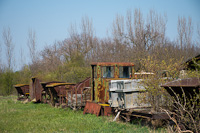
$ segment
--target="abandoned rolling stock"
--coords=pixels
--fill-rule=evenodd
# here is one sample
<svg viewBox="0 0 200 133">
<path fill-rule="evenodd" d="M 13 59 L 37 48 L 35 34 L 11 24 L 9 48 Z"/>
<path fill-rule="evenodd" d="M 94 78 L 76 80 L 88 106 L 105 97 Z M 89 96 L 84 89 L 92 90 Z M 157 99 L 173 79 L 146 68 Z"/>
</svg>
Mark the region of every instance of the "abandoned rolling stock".
<svg viewBox="0 0 200 133">
<path fill-rule="evenodd" d="M 112 80 L 110 81 L 110 85 L 109 89 L 110 97 L 109 103 L 111 107 L 115 107 L 125 109 L 139 108 L 143 108 L 150 107 L 150 106 L 151 105 L 142 103 L 138 97 L 143 94 L 145 95 L 146 91 L 146 90 L 142 83 L 143 79 L 133 79 L 129 80 Z M 145 98 L 144 96 L 143 98 Z"/>
<path fill-rule="evenodd" d="M 50 92 L 48 88 L 48 87 L 45 86 L 50 85 L 56 83 L 63 83 L 65 82 L 55 81 L 50 81 L 48 82 L 40 82 L 43 88 L 44 96 L 44 103 L 46 103 L 50 101 L 51 97 Z"/>
<path fill-rule="evenodd" d="M 22 99 L 25 95 L 25 98 L 28 98 L 29 94 L 29 85 L 27 84 L 17 84 L 13 86 L 16 88 L 18 95 L 18 100 Z"/>
<path fill-rule="evenodd" d="M 40 85 L 40 80 L 38 78 L 34 77 L 31 78 L 30 87 L 30 91 L 29 89 L 30 95 L 30 100 L 36 102 L 41 102 L 43 97 L 42 97 L 44 93 L 43 92 L 43 88 L 41 84 Z"/>
<path fill-rule="evenodd" d="M 60 105 L 64 103 L 66 103 L 66 90 L 71 88 L 76 85 L 74 84 L 76 83 L 54 83 L 52 84 L 46 85 L 46 89 L 47 87 L 50 93 L 51 101 L 52 106 L 53 104 L 54 106 L 56 102 L 58 104 Z"/>
<path fill-rule="evenodd" d="M 87 100 L 90 100 L 91 96 L 91 91 L 90 91 L 91 89 L 90 84 L 91 78 L 90 77 L 78 83 L 74 86 L 69 89 L 66 90 L 66 102 L 67 106 L 68 106 L 74 109 L 79 108 L 81 108 L 85 106 Z"/>
<path fill-rule="evenodd" d="M 108 103 L 109 97 L 109 91 L 108 93 L 109 85 L 109 81 L 115 79 L 132 79 L 134 74 L 134 64 L 132 63 L 120 63 L 106 62 L 102 62 L 100 63 L 93 63 L 91 64 L 92 70 L 92 78 L 91 76 L 92 83 L 91 88 L 92 86 L 92 93 L 91 91 L 92 97 L 92 99 L 91 100 L 96 102 L 99 103 Z"/>
<path fill-rule="evenodd" d="M 111 112 L 111 107 L 109 107 L 110 105 L 108 104 L 109 98 L 109 84 L 111 80 L 124 79 L 133 79 L 134 77 L 134 65 L 133 63 L 129 63 L 105 62 L 100 62 L 98 63 L 92 63 L 91 66 L 92 70 L 91 83 L 91 101 L 86 103 L 86 105 L 84 109 L 84 114 L 87 113 L 92 113 L 98 115 L 96 116 L 100 115 L 100 112 L 105 112 L 102 114 L 106 114 L 109 115 Z"/>
</svg>

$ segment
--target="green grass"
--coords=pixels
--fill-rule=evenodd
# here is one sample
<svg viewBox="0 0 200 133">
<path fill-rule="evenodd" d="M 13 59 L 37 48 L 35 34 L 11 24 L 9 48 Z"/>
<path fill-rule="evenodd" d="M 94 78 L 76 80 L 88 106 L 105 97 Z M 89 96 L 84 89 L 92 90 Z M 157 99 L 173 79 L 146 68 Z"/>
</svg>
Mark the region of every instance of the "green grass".
<svg viewBox="0 0 200 133">
<path fill-rule="evenodd" d="M 105 117 L 97 117 L 91 114 L 83 115 L 83 111 L 75 111 L 68 109 L 54 108 L 47 104 L 37 104 L 31 103 L 23 104 L 22 102 L 15 100 L 18 98 L 14 96 L 7 97 L 0 97 L 0 132 L 21 132 L 19 133 L 28 132 L 57 132 L 102 132 L 142 132 L 140 133 L 149 132 L 165 132 L 165 129 L 155 130 L 149 128 L 149 127 L 136 124 L 125 123 L 119 122 L 112 122 L 112 117 L 109 118 Z"/>
</svg>

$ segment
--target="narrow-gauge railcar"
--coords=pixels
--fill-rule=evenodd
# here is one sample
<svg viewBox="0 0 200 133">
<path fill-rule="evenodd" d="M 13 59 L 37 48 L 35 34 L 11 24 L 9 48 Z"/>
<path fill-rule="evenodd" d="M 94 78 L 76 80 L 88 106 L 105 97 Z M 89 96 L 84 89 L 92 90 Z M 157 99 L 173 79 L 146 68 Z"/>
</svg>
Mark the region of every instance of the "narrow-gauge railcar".
<svg viewBox="0 0 200 133">
<path fill-rule="evenodd" d="M 109 81 L 115 79 L 133 79 L 134 77 L 134 64 L 132 63 L 121 63 L 105 62 L 102 62 L 98 63 L 92 63 L 91 66 L 92 70 L 92 74 L 91 78 L 92 82 L 91 87 L 92 87 L 91 92 L 91 96 L 92 94 L 91 100 L 96 102 L 99 103 L 108 103 L 109 97 L 109 91 L 108 93 L 109 87 Z"/>
<path fill-rule="evenodd" d="M 91 101 L 86 103 L 86 105 L 84 109 L 84 114 L 87 113 L 92 113 L 98 115 L 96 116 L 100 115 L 100 111 L 103 114 L 109 115 L 111 112 L 111 108 L 110 108 L 108 103 L 109 99 L 109 83 L 111 80 L 122 79 L 133 79 L 134 77 L 134 64 L 132 63 L 128 63 L 110 62 L 100 62 L 96 63 L 92 63 L 91 66 L 92 70 L 91 81 Z"/>
<path fill-rule="evenodd" d="M 39 79 L 35 77 L 33 77 L 31 78 L 30 87 L 30 91 L 29 89 L 30 95 L 30 100 L 36 102 L 40 102 L 44 99 L 42 99 L 44 94 L 43 92 L 43 88 L 41 84 Z"/>
<path fill-rule="evenodd" d="M 51 103 L 54 107 L 55 103 L 56 103 L 60 105 L 64 103 L 66 103 L 66 90 L 71 88 L 76 85 L 74 84 L 76 83 L 55 83 L 47 85 L 46 84 L 46 89 L 47 87 L 50 93 L 51 101 Z"/>
<path fill-rule="evenodd" d="M 13 86 L 16 88 L 18 95 L 18 100 L 25 98 L 23 97 L 28 98 L 29 94 L 29 85 L 27 84 L 17 84 Z"/>
<path fill-rule="evenodd" d="M 85 105 L 87 100 L 90 100 L 91 96 L 91 92 L 90 89 L 91 91 L 90 83 L 91 79 L 90 77 L 78 83 L 74 86 L 69 89 L 66 90 L 66 102 L 67 106 L 68 106 L 74 109 L 81 108 L 83 108 Z"/>
<path fill-rule="evenodd" d="M 48 82 L 40 82 L 43 88 L 44 98 L 44 103 L 49 103 L 49 102 L 51 98 L 50 92 L 48 88 L 45 86 L 50 85 L 56 83 L 65 83 L 61 81 L 50 81 Z"/>
</svg>

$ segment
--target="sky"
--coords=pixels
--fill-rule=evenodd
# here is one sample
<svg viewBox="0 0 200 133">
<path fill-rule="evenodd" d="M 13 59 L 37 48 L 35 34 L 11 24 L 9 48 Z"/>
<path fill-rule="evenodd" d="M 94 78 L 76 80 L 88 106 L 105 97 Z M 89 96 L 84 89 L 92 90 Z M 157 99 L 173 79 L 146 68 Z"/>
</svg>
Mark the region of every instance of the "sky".
<svg viewBox="0 0 200 133">
<path fill-rule="evenodd" d="M 78 27 L 81 23 L 81 19 L 86 16 L 90 18 L 92 21 L 96 36 L 102 38 L 108 36 L 107 31 L 111 31 L 111 27 L 114 20 L 117 14 L 125 16 L 128 10 L 140 9 L 145 19 L 150 10 L 153 10 L 162 15 L 166 14 L 168 19 L 167 24 L 167 29 L 166 34 L 171 40 L 175 40 L 177 33 L 177 26 L 178 16 L 185 16 L 187 19 L 190 15 L 195 30 L 197 24 L 200 24 L 200 0 L 0 0 L 0 35 L 1 55 L 1 60 L 4 64 L 6 62 L 5 58 L 4 42 L 2 36 L 3 29 L 10 27 L 12 38 L 13 43 L 15 46 L 14 50 L 15 60 L 15 70 L 19 70 L 23 65 L 30 63 L 30 56 L 28 52 L 27 40 L 28 38 L 28 31 L 31 30 L 35 31 L 36 35 L 36 42 L 38 51 L 42 50 L 45 46 L 54 44 L 55 41 L 61 41 L 69 37 L 69 29 L 71 25 L 76 23 Z M 21 48 L 23 52 L 24 60 L 23 63 L 20 58 L 21 54 Z"/>
</svg>

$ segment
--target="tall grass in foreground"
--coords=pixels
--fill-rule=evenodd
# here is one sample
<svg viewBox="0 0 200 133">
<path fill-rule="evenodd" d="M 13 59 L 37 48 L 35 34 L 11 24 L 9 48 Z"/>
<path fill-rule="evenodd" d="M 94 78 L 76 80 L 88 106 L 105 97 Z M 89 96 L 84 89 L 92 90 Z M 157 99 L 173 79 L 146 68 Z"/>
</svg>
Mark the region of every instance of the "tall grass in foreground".
<svg viewBox="0 0 200 133">
<path fill-rule="evenodd" d="M 123 123 L 112 122 L 112 121 L 105 117 L 97 117 L 91 114 L 83 115 L 83 111 L 74 111 L 70 109 L 64 109 L 54 108 L 47 104 L 38 104 L 30 103 L 24 104 L 16 100 L 18 98 L 11 96 L 7 97 L 0 97 L 0 132 L 57 132 L 166 132 L 163 130 L 155 130 L 148 128 L 150 127 L 142 126 L 137 124 Z"/>
</svg>

